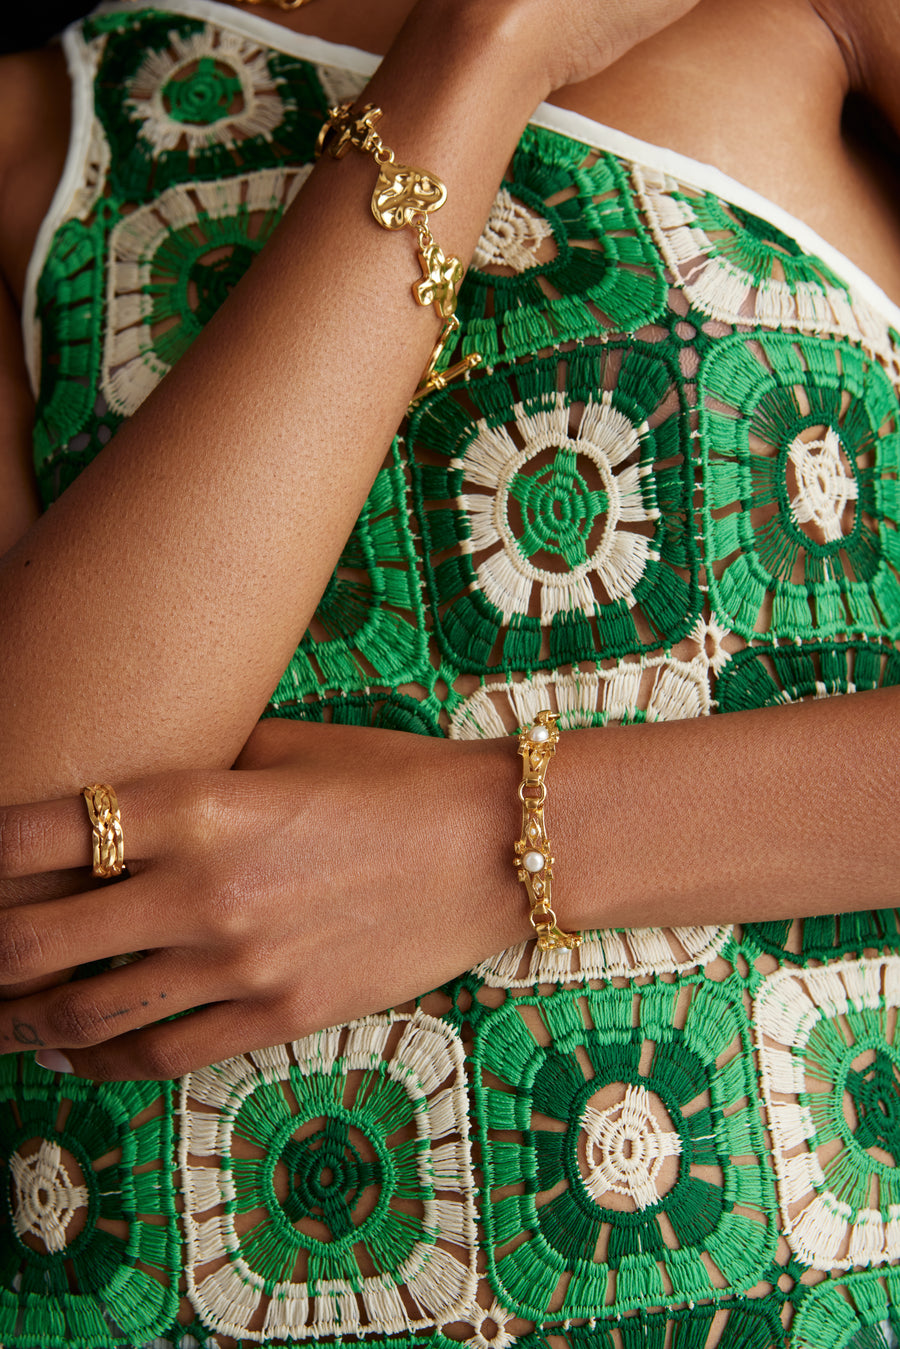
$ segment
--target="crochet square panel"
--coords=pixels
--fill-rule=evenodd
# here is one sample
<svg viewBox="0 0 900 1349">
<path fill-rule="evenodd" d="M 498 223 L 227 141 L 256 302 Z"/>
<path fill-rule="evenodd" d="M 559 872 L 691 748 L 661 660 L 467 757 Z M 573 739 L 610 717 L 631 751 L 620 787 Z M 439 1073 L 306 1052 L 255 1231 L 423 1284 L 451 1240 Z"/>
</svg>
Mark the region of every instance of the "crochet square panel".
<svg viewBox="0 0 900 1349">
<path fill-rule="evenodd" d="M 408 438 L 415 504 L 421 528 L 426 584 L 441 653 L 460 670 L 478 674 L 554 668 L 564 664 L 648 651 L 673 644 L 689 633 L 701 610 L 691 522 L 692 479 L 677 374 L 661 351 L 635 343 L 626 348 L 610 343 L 484 375 L 430 397 L 412 416 Z"/>
<path fill-rule="evenodd" d="M 846 961 L 815 969 L 778 971 L 764 980 L 755 1001 L 754 1018 L 781 1212 L 781 1227 L 796 1258 L 811 1268 L 826 1271 L 878 1266 L 900 1258 L 900 1051 L 895 1045 L 897 1010 L 900 1005 L 900 957 Z"/>
<path fill-rule="evenodd" d="M 773 1180 L 766 1163 L 745 1010 L 738 989 L 705 979 L 681 979 L 638 986 L 557 991 L 547 996 L 517 997 L 478 1019 L 474 1051 L 476 1107 L 488 1202 L 483 1206 L 489 1279 L 500 1302 L 517 1314 L 542 1322 L 621 1315 L 632 1310 L 720 1300 L 751 1287 L 766 1273 L 778 1238 Z"/>
<path fill-rule="evenodd" d="M 463 1046 L 453 1029 L 422 1012 L 366 1018 L 285 1046 L 226 1061 L 185 1078 L 181 1098 L 188 1296 L 205 1323 L 221 1334 L 258 1341 L 398 1332 L 432 1327 L 453 1319 L 471 1299 L 476 1284 L 474 1195 L 469 1152 Z"/>
<path fill-rule="evenodd" d="M 776 333 L 757 332 L 722 338 L 702 360 L 699 373 L 700 423 L 704 491 L 702 526 L 710 604 L 719 622 L 748 638 L 823 640 L 846 635 L 891 639 L 900 624 L 900 585 L 896 572 L 900 559 L 898 475 L 900 468 L 900 424 L 896 390 L 878 362 L 848 343 Z"/>
<path fill-rule="evenodd" d="M 99 1083 L 59 1077 L 37 1066 L 29 1056 L 0 1056 L 0 1154 L 6 1174 L 7 1207 L 0 1224 L 0 1342 L 9 1349 L 65 1344 L 70 1349 L 126 1349 L 159 1336 L 174 1321 L 178 1306 L 179 1249 L 172 1175 L 173 1163 L 171 1088 L 152 1082 Z"/>
</svg>

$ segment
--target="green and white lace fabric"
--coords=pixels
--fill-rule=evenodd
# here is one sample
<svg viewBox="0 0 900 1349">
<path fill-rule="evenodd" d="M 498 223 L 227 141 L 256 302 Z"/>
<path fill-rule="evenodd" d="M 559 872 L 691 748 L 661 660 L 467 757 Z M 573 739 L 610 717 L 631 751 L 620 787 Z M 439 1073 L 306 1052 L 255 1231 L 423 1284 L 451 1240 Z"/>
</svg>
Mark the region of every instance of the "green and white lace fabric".
<svg viewBox="0 0 900 1349">
<path fill-rule="evenodd" d="M 352 1349 L 512 1349 L 885 1349 L 900 1328 L 900 923 L 890 910 L 792 922 L 588 933 L 579 952 L 507 951 L 411 1006 L 213 1066 L 170 1085 L 102 1085 L 59 1079 L 25 1058 L 0 1058 L 0 1146 L 7 1203 L 0 1219 L 0 1343 L 8 1349 L 188 1349 L 338 1340 Z M 546 106 L 523 135 L 463 286 L 461 345 L 486 357 L 469 380 L 426 398 L 398 434 L 314 618 L 273 698 L 270 714 L 464 737 L 508 735 L 550 705 L 568 728 L 690 717 L 877 688 L 900 680 L 900 313 L 860 272 L 807 229 L 718 172 Z M 139 3 L 104 5 L 65 39 L 76 90 L 71 156 L 31 267 L 25 337 L 38 405 L 34 460 L 46 502 L 53 501 L 165 375 L 244 271 L 304 182 L 325 108 L 362 88 L 373 58 L 287 33 L 257 16 L 199 0 Z"/>
</svg>

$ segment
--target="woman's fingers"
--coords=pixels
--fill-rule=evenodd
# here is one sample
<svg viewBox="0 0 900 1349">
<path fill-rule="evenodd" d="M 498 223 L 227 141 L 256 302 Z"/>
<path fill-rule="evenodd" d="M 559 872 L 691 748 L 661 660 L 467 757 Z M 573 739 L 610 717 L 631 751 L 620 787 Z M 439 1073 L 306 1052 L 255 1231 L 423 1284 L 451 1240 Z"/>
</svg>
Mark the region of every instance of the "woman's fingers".
<svg viewBox="0 0 900 1349">
<path fill-rule="evenodd" d="M 0 1006 L 0 1051 L 5 1052 L 51 1048 L 66 1051 L 98 1045 L 190 1009 L 203 1002 L 227 996 L 218 971 L 198 971 L 196 966 L 177 959 L 171 951 L 158 951 L 128 965 L 82 980 L 73 982 Z"/>
<path fill-rule="evenodd" d="M 65 1056 L 77 1076 L 100 1081 L 121 1080 L 169 1080 L 254 1049 L 260 1050 L 285 1039 L 279 1028 L 273 1028 L 270 1009 L 240 1001 L 215 1003 L 176 1021 L 151 1026 L 122 1035 L 91 1048 L 66 1052 Z M 63 1066 L 51 1059 L 53 1069 Z"/>
<path fill-rule="evenodd" d="M 46 802 L 0 807 L 0 879 L 24 877 L 70 868 L 84 867 L 92 865 L 92 827 L 85 800 L 78 791 L 70 797 Z M 193 832 L 202 835 L 211 805 L 203 788 L 206 776 L 175 772 L 116 787 L 124 841 L 125 866 L 166 851 L 174 829 L 190 838 Z"/>
<path fill-rule="evenodd" d="M 115 886 L 94 889 L 40 903 L 14 905 L 0 912 L 0 987 L 30 980 L 64 969 L 135 951 L 180 944 L 188 937 L 186 908 L 168 904 L 157 879 L 148 872 L 128 879 Z"/>
</svg>

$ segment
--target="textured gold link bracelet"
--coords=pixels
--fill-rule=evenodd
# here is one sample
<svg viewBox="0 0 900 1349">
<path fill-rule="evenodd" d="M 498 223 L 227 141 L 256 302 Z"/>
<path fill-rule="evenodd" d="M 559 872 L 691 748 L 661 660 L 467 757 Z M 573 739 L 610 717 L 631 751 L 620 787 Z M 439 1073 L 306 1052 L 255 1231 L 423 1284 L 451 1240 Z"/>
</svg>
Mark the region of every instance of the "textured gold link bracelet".
<svg viewBox="0 0 900 1349">
<path fill-rule="evenodd" d="M 374 126 L 383 115 L 382 110 L 369 103 L 354 114 L 352 100 L 332 108 L 319 134 L 316 152 L 340 159 L 352 148 L 372 155 L 379 169 L 378 177 L 371 201 L 372 214 L 379 225 L 388 230 L 412 229 L 417 237 L 422 278 L 412 285 L 414 299 L 422 306 L 433 305 L 443 322 L 442 329 L 411 402 L 415 403 L 432 390 L 440 389 L 481 362 L 481 355 L 475 351 L 447 370 L 438 372 L 436 366 L 445 348 L 460 326 L 455 314 L 459 289 L 466 271 L 458 257 L 444 254 L 428 228 L 428 215 L 441 207 L 447 198 L 446 186 L 433 173 L 399 163 Z"/>
<path fill-rule="evenodd" d="M 518 793 L 523 808 L 521 837 L 516 841 L 514 862 L 519 880 L 525 884 L 530 907 L 530 921 L 536 933 L 539 948 L 544 951 L 562 948 L 576 949 L 581 943 L 580 935 L 566 933 L 560 929 L 551 901 L 552 870 L 555 860 L 545 826 L 544 809 L 546 798 L 545 775 L 559 738 L 557 715 L 545 709 L 539 712 L 535 722 L 519 736 L 518 752 L 523 758 L 523 771 Z"/>
</svg>

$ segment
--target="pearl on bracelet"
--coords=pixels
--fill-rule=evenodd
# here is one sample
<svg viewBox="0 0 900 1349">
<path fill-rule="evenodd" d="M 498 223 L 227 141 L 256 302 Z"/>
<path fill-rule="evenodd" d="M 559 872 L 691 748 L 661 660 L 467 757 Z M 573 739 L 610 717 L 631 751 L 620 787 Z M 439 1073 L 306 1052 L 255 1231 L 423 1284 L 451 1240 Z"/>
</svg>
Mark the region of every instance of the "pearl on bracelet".
<svg viewBox="0 0 900 1349">
<path fill-rule="evenodd" d="M 525 853 L 523 859 L 523 865 L 529 872 L 534 873 L 541 871 L 544 868 L 546 860 L 542 852 L 532 850 Z"/>
</svg>

